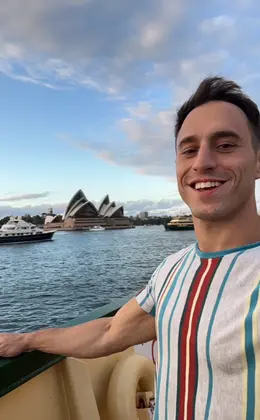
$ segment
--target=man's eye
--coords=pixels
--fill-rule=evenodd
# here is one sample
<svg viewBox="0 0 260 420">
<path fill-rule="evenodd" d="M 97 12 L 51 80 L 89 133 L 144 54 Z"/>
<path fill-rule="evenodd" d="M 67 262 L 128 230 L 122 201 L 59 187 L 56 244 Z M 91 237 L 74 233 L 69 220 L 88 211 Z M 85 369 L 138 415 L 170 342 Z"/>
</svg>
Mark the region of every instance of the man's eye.
<svg viewBox="0 0 260 420">
<path fill-rule="evenodd" d="M 191 155 L 195 153 L 196 153 L 196 149 L 194 148 L 188 148 L 190 149 L 186 149 L 182 151 L 182 154 L 187 155 Z"/>
<path fill-rule="evenodd" d="M 230 143 L 225 143 L 218 145 L 217 148 L 223 150 L 228 150 L 234 147 L 234 144 Z"/>
</svg>

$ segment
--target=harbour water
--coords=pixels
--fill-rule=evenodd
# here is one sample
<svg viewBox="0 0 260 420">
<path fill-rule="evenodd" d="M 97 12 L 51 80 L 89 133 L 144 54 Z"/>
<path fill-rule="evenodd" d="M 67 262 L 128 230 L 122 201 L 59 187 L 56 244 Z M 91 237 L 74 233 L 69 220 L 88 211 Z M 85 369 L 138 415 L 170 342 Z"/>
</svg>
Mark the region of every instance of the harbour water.
<svg viewBox="0 0 260 420">
<path fill-rule="evenodd" d="M 139 227 L 135 229 L 98 232 L 57 232 L 51 242 L 1 246 L 0 251 L 0 332 L 19 331 L 24 332 L 46 327 L 56 327 L 114 300 L 123 297 L 144 287 L 155 268 L 165 257 L 194 242 L 195 236 L 193 231 L 173 232 L 165 232 L 163 225 L 154 227 Z"/>
</svg>

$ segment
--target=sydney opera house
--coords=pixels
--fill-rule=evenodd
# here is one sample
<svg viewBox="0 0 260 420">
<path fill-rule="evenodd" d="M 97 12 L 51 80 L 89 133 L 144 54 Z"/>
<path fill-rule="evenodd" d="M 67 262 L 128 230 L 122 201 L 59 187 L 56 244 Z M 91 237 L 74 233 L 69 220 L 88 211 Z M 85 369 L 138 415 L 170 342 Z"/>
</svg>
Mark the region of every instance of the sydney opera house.
<svg viewBox="0 0 260 420">
<path fill-rule="evenodd" d="M 124 211 L 123 206 L 117 206 L 114 201 L 110 202 L 109 196 L 107 194 L 101 202 L 98 208 L 90 201 L 86 197 L 82 190 L 78 190 L 72 197 L 63 215 L 48 215 L 46 216 L 44 228 L 47 230 L 51 229 L 70 230 L 84 230 L 94 226 L 101 226 L 107 229 L 122 229 L 134 227 L 129 218 L 124 216 Z"/>
</svg>

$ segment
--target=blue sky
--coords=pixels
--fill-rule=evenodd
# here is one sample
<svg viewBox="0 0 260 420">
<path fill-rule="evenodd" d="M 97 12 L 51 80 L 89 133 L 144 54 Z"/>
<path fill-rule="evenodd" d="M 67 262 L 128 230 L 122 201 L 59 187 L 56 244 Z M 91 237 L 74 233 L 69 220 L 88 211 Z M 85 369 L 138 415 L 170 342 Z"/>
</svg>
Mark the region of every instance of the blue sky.
<svg viewBox="0 0 260 420">
<path fill-rule="evenodd" d="M 144 209 L 154 213 L 173 213 L 186 209 L 178 195 L 175 179 L 173 125 L 175 108 L 185 100 L 203 77 L 209 74 L 220 74 L 235 79 L 259 103 L 260 97 L 260 7 L 256 0 L 233 0 L 232 5 L 222 0 L 205 1 L 171 0 L 145 0 L 141 1 L 105 0 L 10 0 L 0 5 L 0 78 L 1 108 L 0 117 L 1 163 L 0 215 L 44 212 L 50 205 L 58 212 L 62 211 L 74 192 L 81 187 L 89 199 L 98 202 L 107 192 L 114 201 L 124 203 L 126 211 L 134 214 Z M 260 205 L 260 188 L 257 184 L 257 198 Z"/>
</svg>

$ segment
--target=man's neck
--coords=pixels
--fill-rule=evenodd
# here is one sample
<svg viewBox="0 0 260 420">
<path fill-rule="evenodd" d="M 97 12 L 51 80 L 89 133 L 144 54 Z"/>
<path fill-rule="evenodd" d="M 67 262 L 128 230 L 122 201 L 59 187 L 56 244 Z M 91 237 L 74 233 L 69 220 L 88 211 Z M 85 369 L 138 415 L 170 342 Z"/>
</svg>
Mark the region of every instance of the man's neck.
<svg viewBox="0 0 260 420">
<path fill-rule="evenodd" d="M 201 219 L 194 218 L 195 233 L 197 238 L 199 247 L 202 252 L 215 252 L 229 249 L 236 248 L 255 243 L 260 241 L 260 217 L 255 209 L 255 211 L 246 212 L 242 212 L 231 219 L 222 221 L 205 221 Z"/>
</svg>

